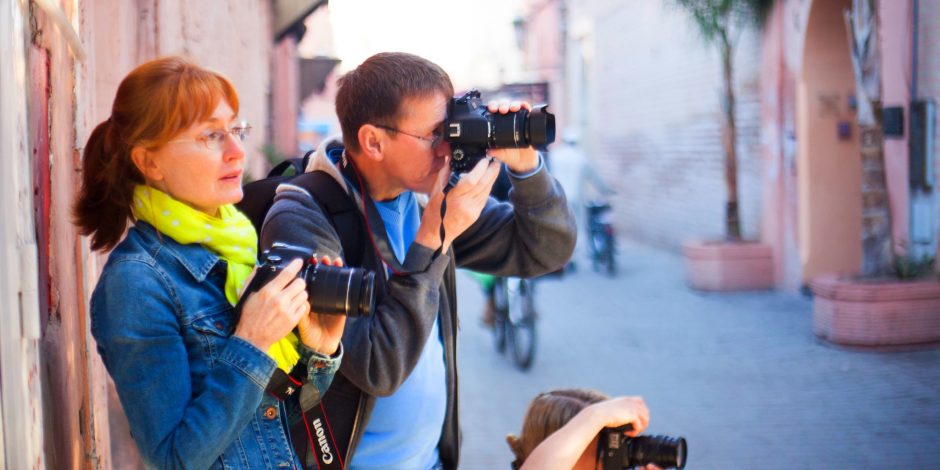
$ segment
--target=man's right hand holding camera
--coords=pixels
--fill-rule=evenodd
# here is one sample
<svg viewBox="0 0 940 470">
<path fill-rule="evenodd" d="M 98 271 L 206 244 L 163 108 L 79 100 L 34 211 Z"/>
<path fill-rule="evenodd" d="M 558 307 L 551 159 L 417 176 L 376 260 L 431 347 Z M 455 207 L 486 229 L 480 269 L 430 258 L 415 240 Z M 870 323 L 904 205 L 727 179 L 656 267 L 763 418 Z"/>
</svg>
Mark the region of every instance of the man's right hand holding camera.
<svg viewBox="0 0 940 470">
<path fill-rule="evenodd" d="M 492 159 L 481 159 L 471 171 L 463 175 L 455 186 L 448 192 L 444 224 L 444 236 L 442 253 L 446 253 L 453 241 L 477 220 L 488 199 L 494 183 L 499 175 L 500 162 Z M 415 242 L 433 250 L 441 246 L 440 227 L 441 223 L 440 210 L 444 196 L 443 189 L 450 175 L 449 167 L 445 166 L 442 171 L 423 213 L 420 226 L 415 238 Z"/>
</svg>

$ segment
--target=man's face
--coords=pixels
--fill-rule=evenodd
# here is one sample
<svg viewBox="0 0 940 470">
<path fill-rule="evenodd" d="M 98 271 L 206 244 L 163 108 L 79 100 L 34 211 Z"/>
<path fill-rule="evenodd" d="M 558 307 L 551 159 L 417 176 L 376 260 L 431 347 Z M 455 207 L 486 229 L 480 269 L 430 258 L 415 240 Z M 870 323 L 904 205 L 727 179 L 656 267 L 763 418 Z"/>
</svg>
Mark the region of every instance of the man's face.
<svg viewBox="0 0 940 470">
<path fill-rule="evenodd" d="M 390 137 L 382 162 L 383 169 L 389 177 L 389 182 L 397 187 L 400 191 L 409 190 L 422 193 L 430 193 L 442 172 L 447 172 L 447 158 L 450 154 L 450 145 L 441 138 L 435 146 L 429 141 L 440 135 L 445 117 L 447 104 L 450 98 L 443 94 L 420 97 L 406 98 L 401 105 L 401 117 L 394 126 L 399 132 L 384 130 Z"/>
</svg>

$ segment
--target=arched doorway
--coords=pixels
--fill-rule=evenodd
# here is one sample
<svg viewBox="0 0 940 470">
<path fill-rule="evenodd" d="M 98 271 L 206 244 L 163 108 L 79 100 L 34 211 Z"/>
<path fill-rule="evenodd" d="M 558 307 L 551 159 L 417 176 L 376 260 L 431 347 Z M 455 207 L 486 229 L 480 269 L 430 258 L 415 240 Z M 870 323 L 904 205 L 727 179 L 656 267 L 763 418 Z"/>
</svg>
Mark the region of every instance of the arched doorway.
<svg viewBox="0 0 940 470">
<path fill-rule="evenodd" d="M 830 272 L 858 273 L 861 256 L 861 163 L 854 103 L 855 87 L 843 13 L 851 4 L 851 0 L 818 0 L 813 2 L 807 22 L 801 71 L 797 81 L 797 161 L 799 246 L 804 284 L 820 273 Z"/>
</svg>

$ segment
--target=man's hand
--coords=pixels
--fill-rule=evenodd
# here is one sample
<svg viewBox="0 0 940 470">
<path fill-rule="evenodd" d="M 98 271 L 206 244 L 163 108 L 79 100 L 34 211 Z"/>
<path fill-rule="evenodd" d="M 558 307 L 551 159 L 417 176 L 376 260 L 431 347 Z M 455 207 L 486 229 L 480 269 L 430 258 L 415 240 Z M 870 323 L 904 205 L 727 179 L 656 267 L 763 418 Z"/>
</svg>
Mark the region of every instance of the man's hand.
<svg viewBox="0 0 940 470">
<path fill-rule="evenodd" d="M 452 242 L 478 219 L 500 171 L 500 162 L 488 159 L 481 159 L 472 170 L 462 175 L 457 184 L 448 192 L 444 226 L 446 239 L 443 241 L 442 253 L 446 253 Z M 449 176 L 449 171 L 443 171 L 431 194 L 429 202 L 425 208 L 415 242 L 433 250 L 442 246 L 440 238 L 440 210 L 444 195 L 443 190 Z"/>
<path fill-rule="evenodd" d="M 308 313 L 300 318 L 297 325 L 301 342 L 309 348 L 326 355 L 332 355 L 336 353 L 344 330 L 346 319 L 346 315 L 324 314 L 318 314 L 308 310 Z M 333 262 L 329 257 L 325 256 L 318 261 L 322 264 L 343 267 L 343 261 L 338 258 Z"/>
<path fill-rule="evenodd" d="M 488 153 L 493 157 L 505 163 L 510 170 L 518 174 L 524 174 L 532 171 L 538 166 L 539 160 L 538 153 L 532 146 L 524 148 L 490 149 Z M 506 114 L 512 112 L 516 112 L 523 108 L 531 111 L 531 106 L 528 102 L 524 102 L 503 100 L 504 101 L 492 101 L 488 103 L 487 108 L 490 113 L 495 113 Z"/>
</svg>

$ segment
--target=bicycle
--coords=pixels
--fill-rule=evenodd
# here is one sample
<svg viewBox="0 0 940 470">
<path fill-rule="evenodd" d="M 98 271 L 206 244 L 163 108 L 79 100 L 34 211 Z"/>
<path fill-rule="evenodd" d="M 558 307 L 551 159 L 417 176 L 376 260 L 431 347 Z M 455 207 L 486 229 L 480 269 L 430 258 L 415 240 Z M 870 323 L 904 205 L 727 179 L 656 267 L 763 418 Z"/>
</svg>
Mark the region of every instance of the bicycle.
<svg viewBox="0 0 940 470">
<path fill-rule="evenodd" d="M 534 359 L 536 348 L 536 320 L 537 316 L 534 301 L 534 284 L 533 280 L 514 277 L 496 277 L 493 294 L 495 309 L 495 315 L 493 327 L 495 345 L 498 352 L 502 353 L 509 349 L 510 355 L 514 363 L 519 369 L 524 371 L 530 368 Z"/>
<path fill-rule="evenodd" d="M 588 215 L 588 243 L 593 267 L 597 272 L 602 266 L 608 275 L 615 276 L 617 271 L 616 258 L 616 242 L 612 220 L 612 207 L 608 202 L 599 200 L 587 202 L 586 207 Z"/>
</svg>

